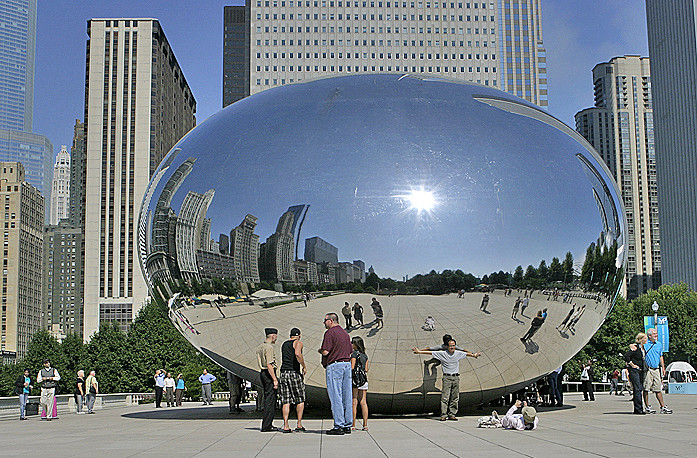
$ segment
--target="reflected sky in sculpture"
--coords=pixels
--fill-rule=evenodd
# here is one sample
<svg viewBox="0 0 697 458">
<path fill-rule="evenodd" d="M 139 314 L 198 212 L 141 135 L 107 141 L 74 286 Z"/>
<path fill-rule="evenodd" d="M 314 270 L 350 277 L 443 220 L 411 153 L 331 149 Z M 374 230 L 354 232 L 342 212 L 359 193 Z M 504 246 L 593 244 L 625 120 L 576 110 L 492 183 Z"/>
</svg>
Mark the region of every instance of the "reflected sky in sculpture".
<svg viewBox="0 0 697 458">
<path fill-rule="evenodd" d="M 339 248 L 339 260 L 362 259 L 380 275 L 396 278 L 445 269 L 458 269 L 478 275 L 533 264 L 572 252 L 576 260 L 582 260 L 588 246 L 611 228 L 612 238 L 622 236 L 622 217 L 609 222 L 598 211 L 599 204 L 610 199 L 619 209 L 616 189 L 605 168 L 577 138 L 531 116 L 495 106 L 485 100 L 504 101 L 555 121 L 544 112 L 506 93 L 477 85 L 390 75 L 356 75 L 274 88 L 234 104 L 205 121 L 175 145 L 181 151 L 162 164 L 159 184 L 150 191 L 150 222 L 158 199 L 176 169 L 189 158 L 196 159 L 171 197 L 170 207 L 178 214 L 190 190 L 202 196 L 197 208 L 207 205 L 211 236 L 217 240 L 219 234 L 227 234 L 249 214 L 258 218 L 255 230 L 262 242 L 275 231 L 281 215 L 293 204 L 310 204 L 299 240 L 318 236 Z M 585 158 L 608 187 L 603 189 L 587 177 L 587 168 L 577 155 Z M 152 223 L 145 229 L 152 235 Z"/>
</svg>

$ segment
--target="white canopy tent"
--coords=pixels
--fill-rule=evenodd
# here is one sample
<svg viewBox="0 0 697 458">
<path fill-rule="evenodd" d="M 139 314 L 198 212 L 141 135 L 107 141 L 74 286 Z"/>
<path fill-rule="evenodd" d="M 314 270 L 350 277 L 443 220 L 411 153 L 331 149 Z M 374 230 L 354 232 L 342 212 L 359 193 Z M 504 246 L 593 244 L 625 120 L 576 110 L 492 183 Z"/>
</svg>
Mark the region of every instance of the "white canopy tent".
<svg viewBox="0 0 697 458">
<path fill-rule="evenodd" d="M 665 381 L 672 383 L 684 383 L 697 382 L 697 373 L 693 367 L 688 362 L 677 361 L 667 365 L 666 372 Z"/>
</svg>

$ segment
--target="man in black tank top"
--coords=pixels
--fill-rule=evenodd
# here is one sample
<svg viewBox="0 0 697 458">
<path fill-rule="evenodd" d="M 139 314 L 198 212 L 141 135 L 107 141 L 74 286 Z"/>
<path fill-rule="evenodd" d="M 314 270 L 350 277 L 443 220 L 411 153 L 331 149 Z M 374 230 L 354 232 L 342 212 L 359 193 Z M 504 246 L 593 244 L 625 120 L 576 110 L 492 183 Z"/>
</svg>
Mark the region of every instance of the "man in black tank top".
<svg viewBox="0 0 697 458">
<path fill-rule="evenodd" d="M 304 344 L 300 341 L 301 335 L 299 328 L 293 328 L 290 333 L 290 339 L 284 342 L 281 349 L 282 357 L 282 363 L 280 373 L 280 393 L 281 397 L 283 421 L 284 421 L 283 432 L 287 434 L 291 432 L 288 421 L 291 403 L 296 405 L 297 421 L 297 425 L 294 431 L 306 431 L 302 424 L 302 417 L 304 408 L 305 394 L 305 386 L 303 378 L 306 372 L 306 367 L 302 352 Z"/>
</svg>

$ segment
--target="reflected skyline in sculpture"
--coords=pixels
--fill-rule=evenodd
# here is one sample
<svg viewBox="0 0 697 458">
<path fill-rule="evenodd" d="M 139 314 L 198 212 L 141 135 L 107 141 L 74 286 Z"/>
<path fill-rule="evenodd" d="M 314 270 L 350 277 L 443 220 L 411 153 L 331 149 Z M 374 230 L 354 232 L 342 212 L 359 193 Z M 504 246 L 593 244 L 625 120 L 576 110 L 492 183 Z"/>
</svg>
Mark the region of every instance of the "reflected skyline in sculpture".
<svg viewBox="0 0 697 458">
<path fill-rule="evenodd" d="M 467 393 L 470 400 L 488 398 L 556 368 L 585 344 L 611 309 L 620 285 L 625 262 L 625 222 L 619 192 L 603 162 L 583 138 L 544 111 L 498 90 L 473 84 L 391 75 L 357 75 L 316 80 L 272 89 L 240 101 L 215 114 L 180 140 L 155 173 L 141 210 L 141 258 L 154 296 L 171 301 L 173 322 L 194 345 L 222 365 L 246 377 L 254 377 L 251 342 L 256 342 L 264 322 L 282 329 L 293 320 L 300 327 L 328 309 L 338 312 L 344 300 L 370 301 L 361 291 L 377 295 L 386 305 L 385 329 L 362 328 L 351 331 L 363 336 L 378 369 L 370 389 L 390 407 L 399 392 L 418 395 L 422 406 L 432 402 L 422 365 L 413 355 L 400 356 L 401 345 L 410 350 L 415 340 L 432 343 L 420 328 L 426 315 L 432 315 L 442 330 L 469 340 L 491 327 L 493 342 L 479 342 L 486 360 L 475 363 Z M 491 305 L 471 324 L 466 317 L 482 298 L 468 295 L 465 302 L 451 301 L 452 291 L 475 288 L 483 278 L 486 284 L 547 290 L 537 301 L 561 292 L 588 306 L 576 334 L 563 336 L 546 324 L 529 340 L 538 347 L 520 348 L 523 322 L 511 322 L 509 299 L 493 295 Z M 310 349 L 318 345 L 322 330 L 308 324 L 302 333 Z M 326 291 L 316 303 L 305 308 L 297 291 Z M 210 312 L 196 301 L 202 291 L 215 293 L 207 301 L 216 304 Z M 568 303 L 550 308 L 554 321 L 568 312 Z M 321 387 L 320 372 L 309 377 L 308 386 Z M 387 299 L 380 291 L 398 295 Z M 403 376 L 396 368 L 404 363 Z"/>
</svg>

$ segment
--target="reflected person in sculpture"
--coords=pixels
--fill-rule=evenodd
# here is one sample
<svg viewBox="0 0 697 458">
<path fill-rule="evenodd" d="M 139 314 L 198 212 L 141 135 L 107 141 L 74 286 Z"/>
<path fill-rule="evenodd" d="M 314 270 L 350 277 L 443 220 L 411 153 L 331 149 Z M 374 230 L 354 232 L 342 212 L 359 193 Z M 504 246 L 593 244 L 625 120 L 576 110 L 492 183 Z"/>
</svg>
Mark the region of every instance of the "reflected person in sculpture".
<svg viewBox="0 0 697 458">
<path fill-rule="evenodd" d="M 330 313 L 324 316 L 324 325 L 327 330 L 324 335 L 322 344 L 318 351 L 322 356 L 322 364 L 326 371 L 326 384 L 331 406 L 334 423 L 334 427 L 326 432 L 327 435 L 337 435 L 350 434 L 353 420 L 352 395 L 352 380 L 350 358 L 352 347 L 349 335 L 341 326 L 338 321 L 337 313 Z"/>
<path fill-rule="evenodd" d="M 456 415 L 458 410 L 459 398 L 459 361 L 467 357 L 472 357 L 477 358 L 482 355 L 480 352 L 476 353 L 465 351 L 456 350 L 456 341 L 451 339 L 448 343 L 448 347 L 447 351 L 439 351 L 421 350 L 415 347 L 411 349 L 416 354 L 428 354 L 441 361 L 443 374 L 442 381 L 441 406 L 441 421 L 450 420 L 457 421 Z"/>
</svg>

